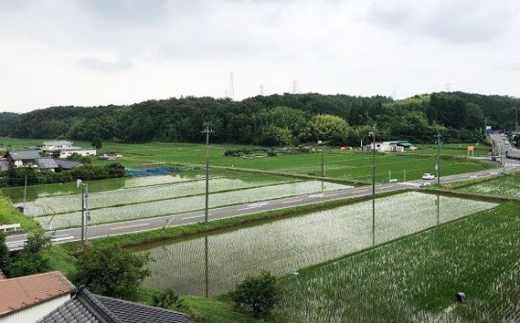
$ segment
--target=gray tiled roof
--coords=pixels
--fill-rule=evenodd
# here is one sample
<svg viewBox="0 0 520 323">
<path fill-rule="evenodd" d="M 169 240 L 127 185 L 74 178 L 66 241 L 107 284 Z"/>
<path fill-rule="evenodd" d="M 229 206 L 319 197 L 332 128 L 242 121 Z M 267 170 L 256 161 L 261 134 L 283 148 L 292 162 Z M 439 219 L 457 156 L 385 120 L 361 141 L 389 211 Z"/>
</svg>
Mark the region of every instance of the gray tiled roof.
<svg viewBox="0 0 520 323">
<path fill-rule="evenodd" d="M 72 160 L 62 159 L 55 158 L 54 160 L 57 165 L 61 165 L 63 169 L 67 170 L 72 169 L 76 167 L 81 165 L 81 162 L 76 161 Z"/>
<path fill-rule="evenodd" d="M 10 155 L 13 160 L 32 160 L 41 158 L 38 151 L 36 150 L 10 150 L 8 154 Z"/>
<path fill-rule="evenodd" d="M 0 171 L 5 171 L 9 170 L 9 162 L 6 160 L 0 160 Z"/>
<path fill-rule="evenodd" d="M 195 320 L 184 314 L 163 309 L 97 295 L 90 293 L 86 288 L 81 288 L 74 297 L 40 320 L 36 323 L 197 323 Z"/>
<path fill-rule="evenodd" d="M 58 164 L 51 158 L 41 158 L 37 160 L 38 168 L 41 169 L 54 169 L 58 167 Z"/>
</svg>

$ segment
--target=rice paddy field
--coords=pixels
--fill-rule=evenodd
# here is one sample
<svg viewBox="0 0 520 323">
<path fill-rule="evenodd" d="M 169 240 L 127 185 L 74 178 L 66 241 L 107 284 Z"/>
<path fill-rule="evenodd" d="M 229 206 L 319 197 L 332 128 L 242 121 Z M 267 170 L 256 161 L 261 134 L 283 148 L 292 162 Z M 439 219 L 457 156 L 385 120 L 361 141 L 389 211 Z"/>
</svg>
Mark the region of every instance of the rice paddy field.
<svg viewBox="0 0 520 323">
<path fill-rule="evenodd" d="M 204 165 L 206 149 L 204 145 L 190 144 L 180 144 L 155 142 L 143 144 L 126 144 L 106 142 L 100 152 L 113 151 L 120 152 L 124 156 L 119 161 L 128 167 L 149 167 L 174 164 L 193 165 Z M 289 155 L 259 158 L 245 158 L 224 156 L 224 152 L 229 149 L 253 148 L 249 146 L 228 145 L 210 145 L 210 162 L 212 166 L 218 166 L 299 174 L 321 176 L 321 154 L 317 153 Z M 431 154 L 436 154 L 436 149 L 426 148 L 417 152 L 400 154 L 377 154 L 377 181 L 386 181 L 390 178 L 397 179 L 401 181 L 421 178 L 422 174 L 428 172 L 435 172 L 436 157 Z M 324 150 L 325 176 L 334 178 L 363 181 L 371 180 L 372 173 L 371 154 L 367 153 L 351 151 L 342 152 L 337 148 Z M 463 148 L 447 146 L 440 154 L 449 155 L 441 160 L 441 168 L 444 175 L 448 175 L 482 170 L 495 167 L 493 163 L 461 158 L 453 158 L 454 155 L 462 156 Z M 42 140 L 9 139 L 4 140 L 14 148 L 20 148 L 41 144 Z M 89 147 L 90 143 L 77 141 L 75 145 Z M 97 164 L 109 163 L 95 158 L 93 162 Z"/>
<path fill-rule="evenodd" d="M 511 197 L 520 198 L 520 174 L 516 174 L 499 177 L 499 178 L 475 184 L 476 185 L 466 186 L 459 189 L 462 191 L 472 193 L 478 193 Z"/>
<path fill-rule="evenodd" d="M 205 203 L 205 181 L 202 175 L 191 172 L 190 176 L 168 175 L 121 179 L 100 181 L 89 187 L 89 204 L 90 224 L 97 224 L 178 214 L 185 212 L 203 210 Z M 209 183 L 210 193 L 210 208 L 222 207 L 237 204 L 262 201 L 327 191 L 352 188 L 351 186 L 317 181 L 303 181 L 288 177 L 254 174 L 239 172 L 223 171 L 212 176 Z M 35 190 L 39 187 L 34 187 L 36 198 L 26 203 L 25 215 L 34 218 L 43 228 L 50 230 L 81 226 L 81 193 L 68 183 L 61 190 L 59 185 L 53 185 L 50 189 L 43 185 L 41 192 Z M 5 189 L 5 193 L 18 197 L 22 188 Z"/>
<path fill-rule="evenodd" d="M 490 209 L 460 221 L 423 233 L 362 253 L 319 266 L 303 270 L 296 276 L 288 276 L 281 280 L 282 300 L 275 311 L 281 322 L 400 322 L 520 322 L 520 254 L 520 203 L 510 202 L 497 208 Z M 465 304 L 455 303 L 456 292 L 464 292 L 468 298 Z"/>
<path fill-rule="evenodd" d="M 154 261 L 150 266 L 152 274 L 144 283 L 150 287 L 162 289 L 171 288 L 182 294 L 203 295 L 207 284 L 210 295 L 217 295 L 232 289 L 248 275 L 259 273 L 262 270 L 268 270 L 277 275 L 289 274 L 303 267 L 334 259 L 372 246 L 372 201 L 367 201 L 284 219 L 230 231 L 198 237 L 192 239 L 146 245 L 135 250 L 141 252 L 150 252 Z M 497 204 L 485 202 L 413 192 L 376 199 L 376 226 L 375 243 L 379 244 L 475 213 L 496 207 Z M 332 293 L 341 289 L 330 289 Z"/>
</svg>

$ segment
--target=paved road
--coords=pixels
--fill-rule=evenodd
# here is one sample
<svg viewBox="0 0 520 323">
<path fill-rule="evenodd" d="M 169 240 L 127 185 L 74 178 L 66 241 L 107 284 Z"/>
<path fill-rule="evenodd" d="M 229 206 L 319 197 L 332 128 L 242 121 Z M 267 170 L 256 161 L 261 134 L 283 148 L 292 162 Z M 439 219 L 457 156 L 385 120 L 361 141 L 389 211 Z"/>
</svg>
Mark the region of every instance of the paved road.
<svg viewBox="0 0 520 323">
<path fill-rule="evenodd" d="M 211 209 L 209 213 L 209 221 L 214 220 L 251 214 L 261 212 L 302 205 L 370 195 L 372 191 L 372 186 L 341 190 L 266 201 Z M 176 226 L 196 223 L 204 220 L 204 211 L 198 211 L 145 219 L 90 226 L 88 230 L 89 239 L 126 234 L 162 228 L 168 226 Z M 520 171 L 520 161 L 512 160 L 504 169 L 495 169 L 443 177 L 441 172 L 441 183 L 448 183 L 473 178 L 486 177 L 496 175 L 504 170 L 508 172 Z M 81 240 L 81 232 L 79 228 L 49 231 L 47 235 L 52 236 L 54 243 L 62 243 Z M 376 185 L 376 193 L 403 190 L 409 188 L 417 188 L 424 184 L 428 184 L 435 181 L 416 180 L 407 182 Z M 18 250 L 22 248 L 26 240 L 26 234 L 19 234 L 6 237 L 6 242 L 11 250 Z"/>
</svg>

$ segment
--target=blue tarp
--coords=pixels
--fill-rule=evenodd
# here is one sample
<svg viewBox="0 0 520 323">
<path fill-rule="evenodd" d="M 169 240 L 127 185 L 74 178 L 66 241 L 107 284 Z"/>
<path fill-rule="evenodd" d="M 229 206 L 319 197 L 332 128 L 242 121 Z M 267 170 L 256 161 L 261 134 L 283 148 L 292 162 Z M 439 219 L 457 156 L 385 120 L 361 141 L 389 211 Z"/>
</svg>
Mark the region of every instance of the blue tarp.
<svg viewBox="0 0 520 323">
<path fill-rule="evenodd" d="M 133 177 L 158 176 L 159 175 L 168 175 L 172 172 L 170 168 L 144 168 L 142 169 L 127 169 L 127 174 Z"/>
</svg>

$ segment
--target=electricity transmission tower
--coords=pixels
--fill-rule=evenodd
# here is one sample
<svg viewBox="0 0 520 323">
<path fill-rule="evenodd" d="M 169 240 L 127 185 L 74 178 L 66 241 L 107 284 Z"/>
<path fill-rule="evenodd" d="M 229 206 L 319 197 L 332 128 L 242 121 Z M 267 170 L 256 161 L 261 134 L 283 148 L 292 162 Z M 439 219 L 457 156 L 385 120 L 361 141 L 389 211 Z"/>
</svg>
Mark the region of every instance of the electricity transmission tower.
<svg viewBox="0 0 520 323">
<path fill-rule="evenodd" d="M 229 86 L 228 97 L 232 100 L 234 100 L 234 74 L 235 73 L 231 72 L 230 77 L 230 82 Z"/>
<path fill-rule="evenodd" d="M 298 94 L 299 92 L 299 84 L 298 80 L 294 80 L 292 81 L 291 92 L 293 94 Z"/>
</svg>

